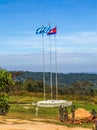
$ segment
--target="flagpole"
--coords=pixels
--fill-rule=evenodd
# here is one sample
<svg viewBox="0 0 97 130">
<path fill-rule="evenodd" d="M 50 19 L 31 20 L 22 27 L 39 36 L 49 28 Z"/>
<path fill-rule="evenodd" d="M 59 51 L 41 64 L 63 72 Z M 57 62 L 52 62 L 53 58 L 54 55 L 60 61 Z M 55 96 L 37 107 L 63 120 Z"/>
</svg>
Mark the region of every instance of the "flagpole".
<svg viewBox="0 0 97 130">
<path fill-rule="evenodd" d="M 44 52 L 44 44 L 43 33 L 42 34 L 42 40 L 43 52 L 43 82 L 44 94 L 44 102 L 45 100 L 45 65 Z"/>
<path fill-rule="evenodd" d="M 58 100 L 58 83 L 57 70 L 57 56 L 56 43 L 56 33 L 55 36 L 55 40 L 54 38 L 55 46 L 55 62 L 56 74 L 55 73 L 56 77 L 55 75 L 56 80 L 55 78 L 56 82 L 56 100 Z"/>
<path fill-rule="evenodd" d="M 51 49 L 50 36 L 49 34 L 49 39 L 50 51 L 50 81 L 51 93 L 51 101 L 52 99 L 52 60 Z"/>
</svg>

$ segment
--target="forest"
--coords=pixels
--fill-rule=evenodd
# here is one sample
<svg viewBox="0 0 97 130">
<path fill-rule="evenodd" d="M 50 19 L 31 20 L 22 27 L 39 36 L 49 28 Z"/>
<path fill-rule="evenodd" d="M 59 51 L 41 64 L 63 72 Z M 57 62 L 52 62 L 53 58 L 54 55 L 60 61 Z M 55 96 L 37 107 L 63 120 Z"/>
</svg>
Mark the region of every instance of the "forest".
<svg viewBox="0 0 97 130">
<path fill-rule="evenodd" d="M 64 87 L 66 84 L 66 86 L 70 86 L 74 83 L 78 81 L 84 82 L 82 81 L 88 81 L 93 83 L 96 88 L 97 86 L 97 74 L 93 73 L 70 73 L 66 74 L 62 73 L 59 73 L 57 74 L 58 78 L 58 84 L 60 87 Z M 12 71 L 11 73 L 16 76 L 13 76 L 16 78 L 13 78 L 17 81 L 23 82 L 28 79 L 30 78 L 31 79 L 36 80 L 34 81 L 43 80 L 43 73 L 41 72 L 37 72 L 21 71 L 16 72 L 18 71 Z M 45 73 L 46 84 L 49 85 L 50 79 L 50 73 L 48 72 Z M 54 86 L 55 84 L 55 73 L 52 73 L 52 78 Z"/>
<path fill-rule="evenodd" d="M 63 95 L 66 94 L 86 95 L 90 95 L 95 96 L 93 95 L 97 94 L 97 74 L 80 73 L 70 73 L 68 74 L 58 73 L 58 88 L 59 94 Z M 21 90 L 25 90 L 29 92 L 43 92 L 43 80 L 42 82 L 43 77 L 43 73 L 41 72 L 31 72 L 25 71 L 27 72 L 21 71 L 17 71 L 19 72 L 13 71 L 9 73 L 13 74 L 12 75 L 15 82 L 15 84 L 11 87 L 9 89 L 10 93 L 12 92 L 16 92 Z M 49 93 L 50 91 L 50 83 L 49 85 L 50 79 L 50 73 L 45 73 L 46 79 L 46 93 Z M 53 92 L 54 94 L 56 90 L 55 85 L 55 73 L 52 74 L 53 80 Z"/>
</svg>

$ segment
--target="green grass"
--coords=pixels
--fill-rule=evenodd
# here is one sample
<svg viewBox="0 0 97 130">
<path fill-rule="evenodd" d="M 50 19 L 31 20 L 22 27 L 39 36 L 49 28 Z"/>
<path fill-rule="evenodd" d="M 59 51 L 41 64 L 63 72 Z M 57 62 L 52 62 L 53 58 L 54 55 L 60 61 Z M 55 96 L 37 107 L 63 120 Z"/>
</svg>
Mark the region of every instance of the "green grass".
<svg viewBox="0 0 97 130">
<path fill-rule="evenodd" d="M 35 102 L 39 100 L 43 100 L 42 98 L 34 97 L 34 96 L 30 94 L 28 95 L 20 95 L 10 96 L 10 109 L 9 113 L 5 116 L 3 117 L 4 119 L 9 118 L 20 119 L 35 120 L 36 118 L 43 119 L 44 119 L 43 122 L 46 122 L 55 124 L 66 125 L 70 127 L 80 126 L 85 127 L 91 128 L 92 127 L 92 123 L 86 124 L 88 123 L 84 123 L 81 125 L 75 125 L 73 124 L 60 122 L 59 117 L 59 113 L 58 108 L 51 108 L 39 107 L 39 110 L 38 117 L 35 116 L 35 111 L 36 107 L 34 106 L 32 106 L 32 101 Z M 73 105 L 74 103 L 76 107 L 76 109 L 79 108 L 83 108 L 91 112 L 93 108 L 96 110 L 97 110 L 97 104 L 91 103 L 92 102 L 80 101 L 75 101 L 77 100 L 73 101 Z M 71 107 L 68 108 L 69 113 L 70 113 Z M 51 121 L 49 120 L 47 119 L 51 119 Z M 57 121 L 54 121 L 55 120 Z"/>
<path fill-rule="evenodd" d="M 75 101 L 74 103 L 77 109 L 78 108 L 82 108 L 86 109 L 86 110 L 91 112 L 93 108 L 94 109 L 97 110 L 97 104 L 95 104 L 90 102 L 86 102 L 82 101 L 84 102 L 80 101 Z"/>
<path fill-rule="evenodd" d="M 36 110 L 35 112 L 36 108 L 36 107 L 31 105 L 23 104 L 11 104 L 11 106 L 9 114 L 13 113 L 13 117 L 15 112 L 16 119 L 19 113 L 21 117 L 21 119 L 24 119 L 24 115 L 26 118 L 28 115 L 29 120 L 31 118 L 36 118 L 35 113 L 36 115 Z M 38 116 L 40 118 L 53 118 L 54 119 L 58 114 L 58 108 L 45 108 L 39 107 L 39 111 Z M 17 116 L 16 114 L 17 112 Z"/>
<path fill-rule="evenodd" d="M 22 96 L 18 95 L 20 96 L 11 96 L 9 97 L 10 103 L 30 103 L 34 100 L 36 100 L 31 96 Z"/>
</svg>

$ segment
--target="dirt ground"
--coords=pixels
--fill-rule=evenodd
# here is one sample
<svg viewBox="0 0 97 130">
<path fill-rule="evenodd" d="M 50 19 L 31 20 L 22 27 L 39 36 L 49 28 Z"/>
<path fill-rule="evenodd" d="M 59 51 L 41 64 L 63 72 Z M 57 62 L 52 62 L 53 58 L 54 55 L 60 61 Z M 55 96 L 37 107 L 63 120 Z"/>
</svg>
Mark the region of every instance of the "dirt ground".
<svg viewBox="0 0 97 130">
<path fill-rule="evenodd" d="M 76 127 L 72 128 L 68 127 L 64 125 L 65 126 L 59 125 L 58 125 L 46 123 L 40 122 L 43 120 L 38 120 L 38 119 L 34 121 L 23 120 L 19 119 L 4 119 L 0 118 L 0 130 L 90 130 L 92 129 L 84 128 Z M 75 118 L 85 118 L 91 116 L 91 114 L 87 111 L 84 109 L 80 108 L 76 110 L 75 113 Z"/>
<path fill-rule="evenodd" d="M 75 128 L 69 128 L 66 126 L 57 125 L 46 123 L 41 122 L 29 121 L 25 120 L 13 119 L 12 119 L 1 120 L 0 123 L 1 121 L 0 126 L 0 130 L 90 130 L 92 129 L 84 128 L 77 127 Z"/>
</svg>

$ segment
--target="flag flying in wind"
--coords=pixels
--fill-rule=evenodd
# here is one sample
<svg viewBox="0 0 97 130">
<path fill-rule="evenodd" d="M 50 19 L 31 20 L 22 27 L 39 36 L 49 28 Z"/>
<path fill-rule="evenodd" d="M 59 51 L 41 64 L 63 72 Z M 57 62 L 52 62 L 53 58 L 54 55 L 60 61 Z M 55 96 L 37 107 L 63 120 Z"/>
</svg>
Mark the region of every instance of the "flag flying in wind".
<svg viewBox="0 0 97 130">
<path fill-rule="evenodd" d="M 48 27 L 43 26 L 41 27 L 36 30 L 36 34 L 41 34 L 48 33 L 50 30 L 50 26 Z"/>
<path fill-rule="evenodd" d="M 36 30 L 36 34 L 42 34 L 44 30 L 44 26 L 41 27 Z"/>
<path fill-rule="evenodd" d="M 50 30 L 47 34 L 48 35 L 56 34 L 57 32 L 57 28 L 56 27 L 51 29 Z"/>
<path fill-rule="evenodd" d="M 44 27 L 44 33 L 48 33 L 49 32 L 51 27 L 50 26 L 48 27 Z"/>
</svg>

